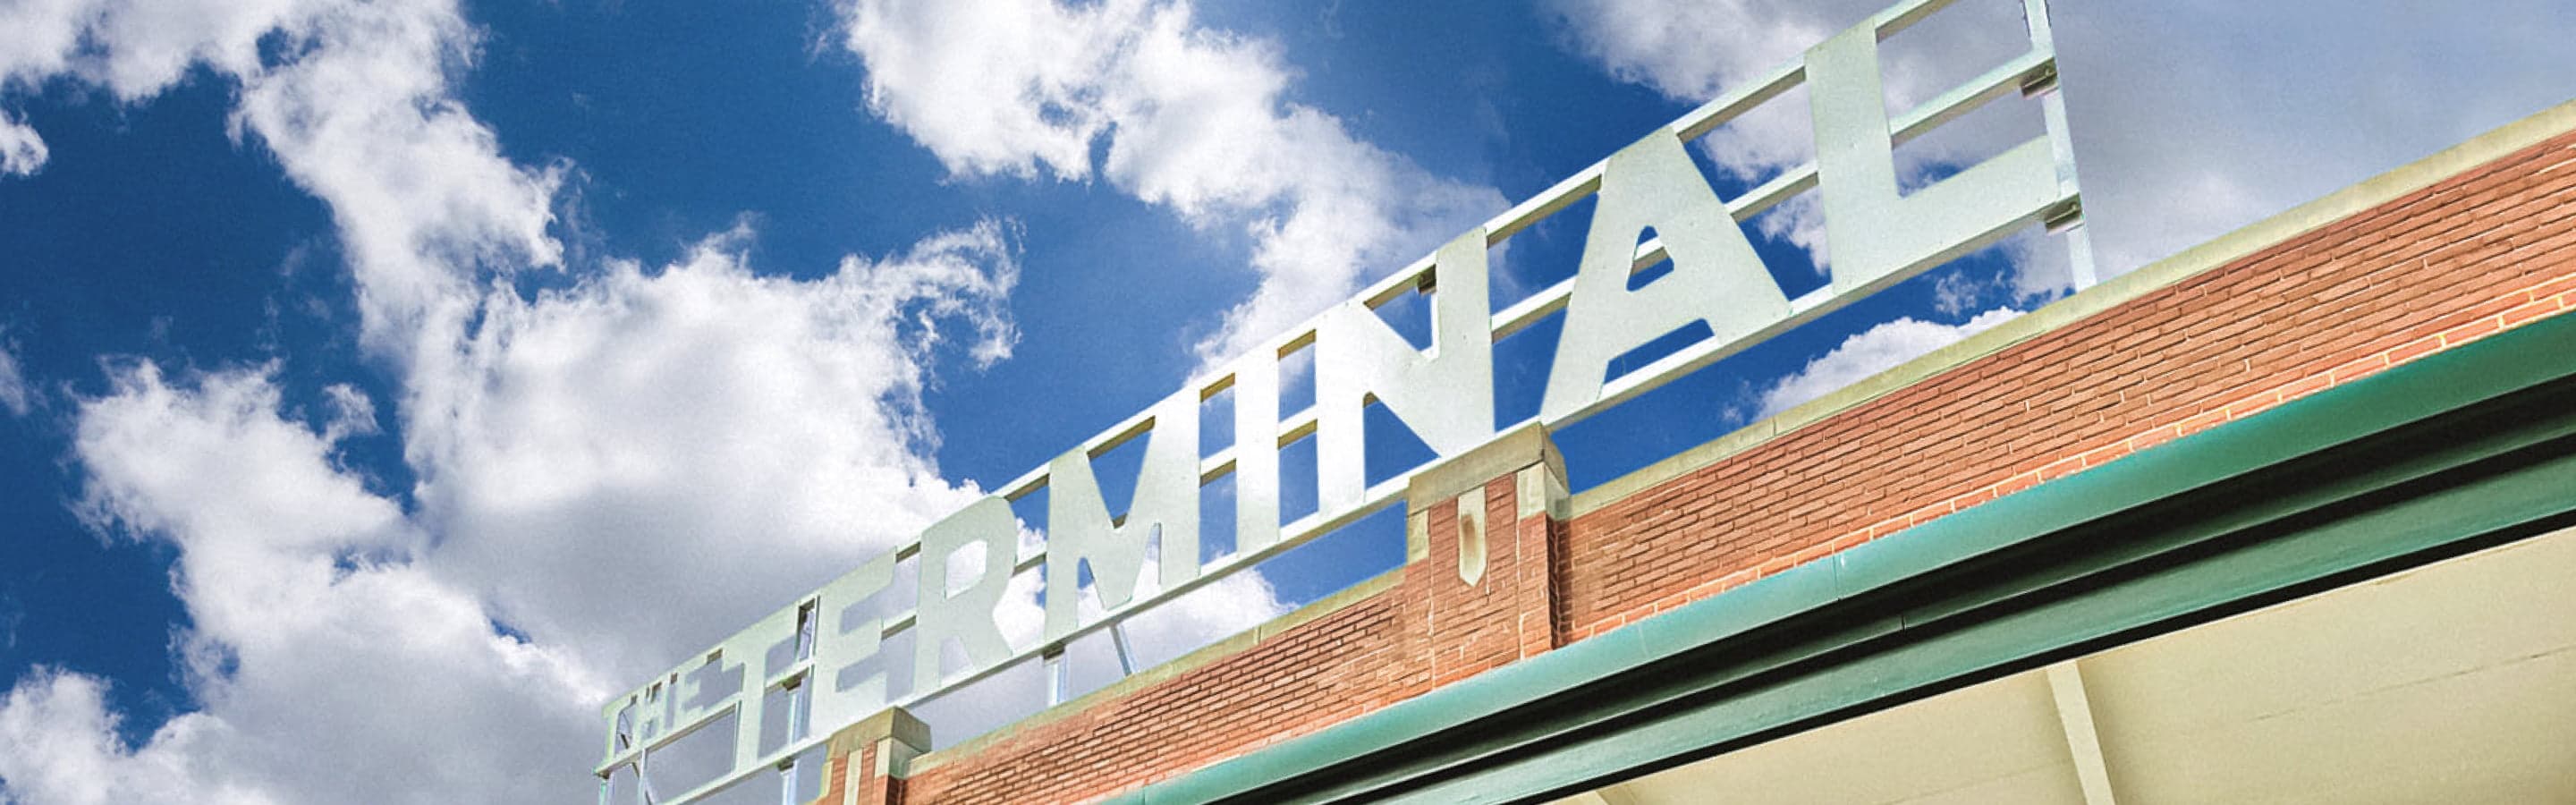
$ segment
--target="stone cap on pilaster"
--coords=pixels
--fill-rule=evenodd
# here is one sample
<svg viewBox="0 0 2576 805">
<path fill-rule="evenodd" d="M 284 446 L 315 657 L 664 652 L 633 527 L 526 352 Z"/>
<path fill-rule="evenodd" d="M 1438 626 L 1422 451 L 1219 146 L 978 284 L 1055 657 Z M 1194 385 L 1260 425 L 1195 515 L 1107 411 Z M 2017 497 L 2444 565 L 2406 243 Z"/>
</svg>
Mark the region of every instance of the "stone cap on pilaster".
<svg viewBox="0 0 2576 805">
<path fill-rule="evenodd" d="M 1419 472 L 1409 482 L 1405 499 L 1410 513 L 1423 511 L 1433 503 L 1453 498 L 1467 491 L 1529 466 L 1543 464 L 1560 483 L 1566 478 L 1563 459 L 1542 423 L 1530 422 L 1499 435 L 1492 441 Z"/>
<path fill-rule="evenodd" d="M 1409 481 L 1406 495 L 1407 517 L 1407 563 L 1427 557 L 1428 547 L 1423 518 L 1433 505 L 1456 498 L 1468 491 L 1534 466 L 1544 466 L 1550 483 L 1547 488 L 1559 496 L 1566 487 L 1564 463 L 1545 426 L 1532 421 L 1499 435 L 1492 441 L 1418 472 Z"/>
<path fill-rule="evenodd" d="M 915 752 L 926 752 L 931 745 L 931 733 L 928 725 L 901 707 L 889 707 L 874 715 L 854 723 L 835 733 L 828 741 L 829 755 L 838 756 L 853 753 L 867 745 L 889 738 L 908 747 Z"/>
</svg>

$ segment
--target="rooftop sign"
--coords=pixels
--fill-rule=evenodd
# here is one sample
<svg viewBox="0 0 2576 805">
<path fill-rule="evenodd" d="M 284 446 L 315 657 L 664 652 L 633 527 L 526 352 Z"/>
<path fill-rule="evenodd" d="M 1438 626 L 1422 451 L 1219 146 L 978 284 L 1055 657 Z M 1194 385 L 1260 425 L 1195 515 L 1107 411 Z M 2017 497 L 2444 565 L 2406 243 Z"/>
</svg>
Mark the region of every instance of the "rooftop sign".
<svg viewBox="0 0 2576 805">
<path fill-rule="evenodd" d="M 1309 321 L 935 524 L 910 544 L 880 556 L 607 705 L 603 777 L 695 731 L 730 721 L 735 744 L 721 774 L 661 802 L 687 802 L 775 769 L 795 791 L 796 759 L 844 724 L 957 689 L 1020 659 L 1060 657 L 1068 643 L 1371 513 L 1399 498 L 1416 468 L 1373 486 L 1364 482 L 1362 413 L 1367 400 L 1381 402 L 1441 458 L 1463 454 L 1511 428 L 1494 428 L 1493 342 L 1554 315 L 1564 316 L 1537 421 L 1554 427 L 1576 421 L 2038 222 L 2068 231 L 2078 285 L 2092 281 L 2074 170 L 2044 0 L 2022 0 L 2031 43 L 2028 51 L 1892 120 L 1882 99 L 1878 41 L 1947 6 L 1952 0 L 1906 0 L 1624 148 Z M 1730 200 L 1719 198 L 1685 151 L 1688 142 L 1803 83 L 1808 88 L 1817 159 Z M 1900 195 L 1892 148 L 1990 101 L 2018 93 L 2040 101 L 2047 132 L 1930 186 Z M 1576 276 L 1498 312 L 1489 309 L 1487 253 L 1491 246 L 1589 196 L 1597 199 Z M 1833 260 L 1828 286 L 1792 300 L 1773 279 L 1738 223 L 1810 189 L 1819 191 Z M 1168 557 L 1199 556 L 1200 488 L 1233 476 L 1236 553 L 1213 562 L 1147 562 L 1149 539 Z M 1009 646 L 993 615 L 1012 575 L 1045 565 L 1043 638 L 1025 649 Z M 1282 525 L 1279 503 L 1281 447 L 1315 439 L 1319 511 Z M 1091 458 L 1138 437 L 1147 438 L 1130 511 L 1111 518 Z M 1417 350 L 1372 310 L 1412 291 L 1430 295 L 1432 345 Z M 1283 416 L 1278 406 L 1282 359 L 1311 349 L 1318 391 L 1313 407 Z M 908 558 L 921 579 L 973 578 L 971 584 L 920 584 L 913 612 L 880 618 L 862 604 L 896 586 L 897 563 Z M 913 631 L 912 691 L 890 692 L 883 672 L 861 673 L 886 638 Z M 1201 401 L 1232 388 L 1234 445 L 1206 458 L 1200 452 Z M 1607 378 L 1613 359 L 1697 322 L 1711 335 L 1635 370 Z M 1047 545 L 1024 556 L 1009 501 L 1047 489 Z M 1087 623 L 1078 617 L 1077 564 L 1087 562 L 1104 615 Z M 1669 260 L 1670 271 L 1632 290 L 1631 273 Z M 1154 566 L 1160 590 L 1139 596 L 1141 574 Z M 941 658 L 953 644 L 968 662 L 947 668 Z M 976 568 L 950 568 L 976 554 Z"/>
</svg>

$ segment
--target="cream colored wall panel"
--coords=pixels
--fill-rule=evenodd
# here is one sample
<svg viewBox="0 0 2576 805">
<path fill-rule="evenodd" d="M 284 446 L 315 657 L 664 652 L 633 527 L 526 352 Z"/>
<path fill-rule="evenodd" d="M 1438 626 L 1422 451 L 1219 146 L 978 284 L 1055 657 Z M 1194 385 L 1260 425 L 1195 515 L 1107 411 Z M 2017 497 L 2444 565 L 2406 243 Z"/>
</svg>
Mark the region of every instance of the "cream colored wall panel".
<svg viewBox="0 0 2576 805">
<path fill-rule="evenodd" d="M 2576 539 L 2576 534 L 2561 533 L 2425 567 L 2104 652 L 2082 662 L 2103 731 L 2135 735 L 2188 734 L 2224 721 L 2284 712 L 2509 661 L 2576 644 Z M 2197 694 L 2173 699 L 2174 692 L 2189 690 Z"/>
<path fill-rule="evenodd" d="M 1775 741 L 1624 784 L 1620 787 L 1645 803 L 2076 803 L 2083 800 L 2046 679 L 2038 673 L 2026 673 Z"/>
<path fill-rule="evenodd" d="M 2285 802 L 2576 801 L 2576 584 L 2576 532 L 2562 531 L 2112 650 L 2081 661 L 2115 789 L 2123 802 Z"/>
</svg>

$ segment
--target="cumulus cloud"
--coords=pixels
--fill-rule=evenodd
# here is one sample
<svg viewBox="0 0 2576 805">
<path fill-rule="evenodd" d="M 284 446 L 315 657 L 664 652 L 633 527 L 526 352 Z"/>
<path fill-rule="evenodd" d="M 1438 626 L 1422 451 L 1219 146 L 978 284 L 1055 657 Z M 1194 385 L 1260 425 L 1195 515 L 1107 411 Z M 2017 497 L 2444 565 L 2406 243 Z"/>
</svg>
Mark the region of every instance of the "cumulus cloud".
<svg viewBox="0 0 2576 805">
<path fill-rule="evenodd" d="M 0 111 L 0 174 L 25 176 L 35 173 L 49 159 L 49 149 L 38 133 L 31 127 L 10 117 L 5 111 Z"/>
<path fill-rule="evenodd" d="M 231 130 L 267 146 L 297 184 L 328 202 L 358 278 L 365 342 L 377 353 L 406 360 L 420 342 L 436 346 L 456 340 L 471 310 L 474 279 L 480 271 L 501 272 L 560 263 L 560 246 L 547 235 L 560 169 L 521 167 L 499 156 L 496 136 L 452 98 L 450 72 L 470 63 L 476 37 L 453 0 L 400 0 L 364 3 L 341 0 L 180 0 L 146 3 L 117 0 L 45 0 L 0 8 L 0 87 L 30 87 L 63 77 L 95 84 L 130 103 L 150 99 L 202 66 L 241 86 Z M 0 172 L 30 173 L 46 158 L 40 138 L 0 113 Z M 263 41 L 278 58 L 262 61 Z"/>
<path fill-rule="evenodd" d="M 980 366 L 1007 358 L 1018 336 L 1004 306 L 1019 270 L 1009 225 L 988 220 L 880 258 L 853 256 L 816 280 L 762 276 L 747 263 L 748 229 L 715 235 L 672 266 L 574 266 L 574 281 L 528 299 L 513 290 L 513 273 L 563 265 L 548 226 L 564 165 L 525 167 L 501 156 L 497 136 L 455 100 L 450 78 L 473 61 L 476 33 L 448 0 L 123 3 L 59 0 L 0 7 L 0 91 L 71 79 L 141 103 L 200 69 L 239 86 L 232 133 L 273 153 L 290 178 L 329 205 L 355 281 L 364 346 L 396 371 L 392 421 L 417 484 L 405 501 L 375 493 L 340 457 L 344 441 L 387 428 L 376 401 L 351 384 L 326 385 L 314 400 L 287 399 L 274 365 L 203 372 L 115 361 L 110 393 L 78 401 L 73 456 L 85 479 L 80 511 L 97 530 L 174 548 L 173 585 L 192 622 L 172 640 L 197 709 L 128 746 L 98 678 L 52 668 L 25 675 L 0 706 L 0 737 L 29 750 L 0 756 L 0 799 L 28 803 L 164 800 L 271 802 L 431 801 L 552 802 L 588 798 L 598 702 L 963 505 L 980 491 L 946 479 L 929 457 L 938 433 L 921 401 L 940 353 Z M 1283 608 L 1259 576 L 1245 573 L 1168 608 L 1179 625 L 1146 634 L 1153 650 L 1178 651 L 1266 618 Z M 1285 230 L 1312 226 L 1327 189 L 1228 188 L 1134 180 L 1193 215 L 1286 206 Z M 1259 50 L 1196 39 L 1165 55 L 1276 69 Z M 1401 175 L 1395 158 L 1354 143 L 1323 119 L 1324 154 Z M 41 139 L 7 116 L 8 154 L 13 174 L 42 163 Z M 1155 163 L 1121 155 L 1110 176 L 1146 176 Z M 24 383 L 10 382 L 0 403 L 19 410 Z M 1264 105 L 1237 129 L 1289 114 Z M 1165 37 L 1187 28 L 1186 14 L 1165 14 Z M 1437 184 L 1417 171 L 1385 180 Z"/>
<path fill-rule="evenodd" d="M 33 84 L 57 75 L 69 75 L 106 88 L 125 101 L 149 98 L 183 79 L 190 67 L 201 64 L 230 75 L 248 75 L 260 70 L 259 39 L 275 30 L 302 28 L 331 5 L 327 0 L 164 0 L 144 4 L 127 0 L 28 0 L 0 10 L 0 73 L 13 83 Z"/>
<path fill-rule="evenodd" d="M 1004 228 L 993 223 L 936 236 L 887 259 L 849 258 L 829 277 L 800 281 L 754 275 L 741 261 L 737 231 L 656 272 L 627 263 L 532 301 L 495 289 L 472 341 L 450 347 L 461 376 L 421 385 L 458 396 L 415 395 L 405 445 L 420 482 L 415 512 L 373 492 L 336 458 L 339 440 L 374 428 L 374 404 L 351 386 L 325 387 L 318 426 L 301 423 L 267 366 L 170 377 L 152 362 L 120 366 L 111 393 L 80 402 L 74 453 L 88 478 L 79 510 L 100 531 L 175 546 L 174 586 L 193 624 L 174 639 L 190 691 L 204 705 L 133 748 L 117 742 L 95 678 L 53 672 L 22 682 L 0 714 L 50 751 L 0 763 L 10 795 L 34 804 L 147 794 L 156 780 L 270 802 L 433 801 L 543 802 L 586 796 L 601 700 L 960 506 L 977 491 L 945 481 L 925 456 L 932 429 L 919 404 L 930 349 L 1002 355 L 1014 333 L 997 311 L 1016 274 Z M 93 790 L 60 780 L 126 780 Z"/>
<path fill-rule="evenodd" d="M 0 699 L 0 743 L 13 748 L 0 758 L 0 779 L 9 780 L 9 789 L 0 791 L 0 802 L 51 803 L 90 805 L 135 801 L 202 802 L 211 805 L 247 805 L 270 801 L 229 782 L 211 782 L 199 755 L 200 749 L 227 738 L 225 725 L 198 714 L 181 715 L 163 724 L 144 748 L 130 749 L 113 740 L 121 719 L 106 705 L 105 680 L 39 666 Z"/>
<path fill-rule="evenodd" d="M 36 401 L 34 393 L 29 387 L 10 344 L 0 339 L 0 408 L 4 408 L 13 416 L 23 417 L 30 413 Z M 0 336 L 5 336 L 5 331 L 0 331 Z"/>
<path fill-rule="evenodd" d="M 1230 357 L 1344 298 L 1366 278 L 1393 270 L 1508 204 L 1495 190 L 1434 176 L 1409 160 L 1359 140 L 1332 114 L 1285 99 L 1292 75 L 1271 43 L 1197 25 L 1190 3 L 1123 0 L 1069 6 L 1049 0 L 939 2 L 844 1 L 845 47 L 865 62 L 869 107 L 935 154 L 955 174 L 1085 179 L 1098 175 L 1123 192 L 1168 207 L 1197 227 L 1237 227 L 1251 238 L 1259 288 L 1196 347 L 1203 364 Z"/>
<path fill-rule="evenodd" d="M 85 479 L 79 510 L 98 531 L 173 547 L 172 583 L 192 622 L 172 639 L 197 711 L 174 718 L 138 746 L 120 741 L 101 679 L 53 669 L 26 675 L 0 707 L 0 734 L 15 751 L 0 754 L 0 801 L 38 803 L 148 800 L 557 802 L 588 799 L 599 701 L 960 505 L 977 490 L 945 480 L 927 457 L 937 431 L 919 402 L 936 352 L 952 351 L 979 366 L 1006 358 L 1017 337 L 1003 304 L 1018 275 L 1009 227 L 994 221 L 935 235 L 881 260 L 852 256 L 819 280 L 759 276 L 742 258 L 752 232 L 720 233 L 677 264 L 582 266 L 573 282 L 531 299 L 513 291 L 512 273 L 561 265 L 561 248 L 547 233 L 562 166 L 524 167 L 501 156 L 496 135 L 454 100 L 450 76 L 471 63 L 476 32 L 446 0 L 128 3 L 69 0 L 0 7 L 0 91 L 72 79 L 139 103 L 199 70 L 239 86 L 232 133 L 273 153 L 290 178 L 329 205 L 355 281 L 365 347 L 395 370 L 394 420 L 417 484 L 406 502 L 376 494 L 340 458 L 343 441 L 386 428 L 375 401 L 351 385 L 329 385 L 313 400 L 288 399 L 272 365 L 202 372 L 113 360 L 111 392 L 78 402 L 72 457 Z"/>
<path fill-rule="evenodd" d="M 413 563 L 431 543 L 394 502 L 368 492 L 358 477 L 334 462 L 330 440 L 287 417 L 269 366 L 168 378 L 156 364 L 142 363 L 117 369 L 111 394 L 81 402 L 74 441 L 86 478 L 79 510 L 102 532 L 171 544 L 178 558 L 171 579 L 193 625 L 173 638 L 186 682 L 203 709 L 174 718 L 139 747 L 124 748 L 110 730 L 118 717 L 101 705 L 99 680 L 62 672 L 23 679 L 0 715 L 35 751 L 0 762 L 11 795 L 31 803 L 148 800 L 156 790 L 221 792 L 232 801 L 291 802 L 402 801 L 535 801 L 563 796 L 560 764 L 580 762 L 589 706 L 610 687 L 561 648 L 526 643 L 494 632 L 489 610 L 467 590 Z"/>
<path fill-rule="evenodd" d="M 351 384 L 341 383 L 327 386 L 323 389 L 323 405 L 326 410 L 322 438 L 327 442 L 336 443 L 351 435 L 372 435 L 380 432 L 380 425 L 373 400 Z"/>
<path fill-rule="evenodd" d="M 365 344 L 399 360 L 456 342 L 473 307 L 472 283 L 480 272 L 559 264 L 562 247 L 547 234 L 561 169 L 528 170 L 500 156 L 496 136 L 452 98 L 447 73 L 469 56 L 473 33 L 452 3 L 423 0 L 409 3 L 338 3 L 313 12 L 303 26 L 281 29 L 304 55 L 279 66 L 246 74 L 234 125 L 257 135 L 300 186 L 329 203 L 358 282 Z"/>
<path fill-rule="evenodd" d="M 1750 418 L 1758 420 L 1824 395 L 1985 330 L 2019 315 L 2021 311 L 2005 308 L 1986 311 L 1958 324 L 1944 324 L 1905 317 L 1881 324 L 1851 336 L 1825 354 L 1813 359 L 1799 370 L 1772 382 L 1756 396 L 1757 412 Z"/>
<path fill-rule="evenodd" d="M 1710 2 L 1678 3 L 1661 0 L 1558 0 L 1543 10 L 1567 34 L 1567 44 L 1621 80 L 1646 85 L 1675 98 L 1708 99 L 1794 57 L 1838 30 L 1836 9 L 1815 8 L 1815 4 L 1774 0 L 1714 0 Z"/>
<path fill-rule="evenodd" d="M 979 491 L 944 480 L 927 454 L 937 434 L 920 403 L 932 351 L 950 331 L 962 342 L 945 345 L 988 358 L 1006 354 L 1015 333 L 999 311 L 1017 273 L 1003 226 L 989 223 L 935 236 L 883 261 L 851 257 L 829 276 L 802 282 L 753 274 L 738 250 L 744 234 L 714 239 L 658 273 L 621 263 L 581 286 L 528 301 L 497 295 L 486 308 L 482 329 L 458 354 L 459 371 L 418 398 L 407 436 L 424 512 L 447 536 L 434 562 L 489 596 L 515 626 L 542 642 L 570 644 L 623 679 L 646 677 L 966 505 Z"/>
<path fill-rule="evenodd" d="M 1706 102 L 1785 62 L 1838 30 L 1836 11 L 1809 3 L 1766 0 L 1714 0 L 1710 2 L 1668 2 L 1664 0 L 1557 0 L 1542 11 L 1564 38 L 1564 45 L 1622 81 L 1647 86 L 1672 99 L 1688 103 Z M 1801 163 L 1812 157 L 1804 104 L 1785 97 L 1760 108 L 1705 139 L 1704 146 L 1720 165 L 1746 178 Z"/>
</svg>

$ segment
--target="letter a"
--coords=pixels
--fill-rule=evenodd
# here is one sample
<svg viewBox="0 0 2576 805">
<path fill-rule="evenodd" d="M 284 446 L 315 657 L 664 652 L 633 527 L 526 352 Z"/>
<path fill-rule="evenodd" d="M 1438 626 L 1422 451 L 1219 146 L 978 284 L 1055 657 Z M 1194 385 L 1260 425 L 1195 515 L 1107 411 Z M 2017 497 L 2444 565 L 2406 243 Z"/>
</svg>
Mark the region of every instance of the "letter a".
<svg viewBox="0 0 2576 805">
<path fill-rule="evenodd" d="M 1738 225 L 1690 161 L 1675 133 L 1665 128 L 1617 152 L 1608 160 L 1542 406 L 1541 419 L 1553 424 L 1600 400 L 1611 360 L 1692 322 L 1705 320 L 1719 343 L 1741 339 L 1790 315 L 1787 301 Z M 1634 291 L 1627 289 L 1641 232 L 1654 227 L 1673 265 L 1671 272 Z"/>
</svg>

